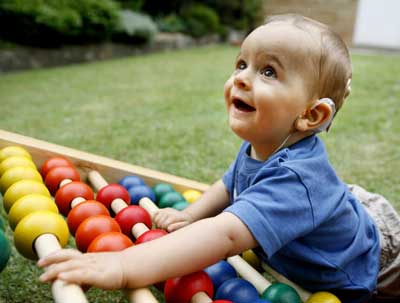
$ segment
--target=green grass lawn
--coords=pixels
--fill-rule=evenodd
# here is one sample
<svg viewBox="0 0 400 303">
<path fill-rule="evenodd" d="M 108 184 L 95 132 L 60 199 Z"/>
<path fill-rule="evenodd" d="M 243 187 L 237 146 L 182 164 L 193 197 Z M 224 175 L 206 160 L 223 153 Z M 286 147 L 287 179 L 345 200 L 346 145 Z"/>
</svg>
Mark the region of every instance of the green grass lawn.
<svg viewBox="0 0 400 303">
<path fill-rule="evenodd" d="M 232 71 L 238 48 L 225 46 L 208 47 L 146 55 L 97 63 L 15 73 L 0 76 L 0 128 L 47 141 L 208 183 L 218 179 L 233 159 L 241 142 L 229 129 L 223 101 L 223 84 Z M 397 174 L 400 170 L 400 55 L 361 55 L 353 54 L 354 75 L 351 95 L 337 116 L 329 134 L 323 134 L 331 162 L 345 182 L 358 184 L 370 190 L 383 194 L 400 210 L 400 188 Z M 6 269 L 0 275 L 0 302 L 52 302 L 49 286 L 38 283 L 37 278 L 40 272 L 33 262 L 25 260 L 13 249 L 13 254 Z M 90 290 L 87 296 L 91 302 L 126 302 L 121 292 L 109 292 Z"/>
</svg>

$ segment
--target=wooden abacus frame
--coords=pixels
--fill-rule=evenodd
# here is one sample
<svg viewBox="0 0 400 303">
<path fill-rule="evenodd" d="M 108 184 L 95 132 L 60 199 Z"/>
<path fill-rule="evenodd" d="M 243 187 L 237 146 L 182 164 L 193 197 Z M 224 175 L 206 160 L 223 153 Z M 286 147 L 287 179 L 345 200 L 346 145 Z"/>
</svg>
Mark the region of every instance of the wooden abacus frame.
<svg viewBox="0 0 400 303">
<path fill-rule="evenodd" d="M 37 167 L 41 167 L 44 162 L 51 157 L 60 156 L 68 158 L 74 165 L 80 174 L 82 181 L 88 183 L 88 173 L 94 170 L 99 172 L 109 183 L 118 183 L 119 180 L 128 175 L 136 175 L 140 177 L 150 186 L 160 183 L 167 183 L 173 186 L 177 191 L 182 192 L 189 189 L 194 189 L 203 192 L 209 188 L 209 185 L 188 179 L 119 161 L 70 148 L 40 140 L 14 133 L 6 131 L 0 129 L 0 149 L 9 146 L 17 145 L 26 149 L 31 155 L 33 160 Z M 304 303 L 311 294 L 274 271 L 265 264 L 262 264 L 264 269 L 271 274 L 278 280 L 282 282 L 290 285 L 296 289 Z"/>
</svg>

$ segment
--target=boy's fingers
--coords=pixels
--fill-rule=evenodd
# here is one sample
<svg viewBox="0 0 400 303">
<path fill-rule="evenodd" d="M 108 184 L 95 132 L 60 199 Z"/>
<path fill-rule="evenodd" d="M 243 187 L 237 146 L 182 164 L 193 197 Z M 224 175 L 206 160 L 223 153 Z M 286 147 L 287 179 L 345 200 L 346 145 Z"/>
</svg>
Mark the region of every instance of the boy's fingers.
<svg viewBox="0 0 400 303">
<path fill-rule="evenodd" d="M 93 279 L 92 280 L 88 271 L 84 271 L 78 268 L 76 269 L 60 273 L 58 276 L 58 278 L 66 282 L 72 282 L 76 284 L 83 285 L 83 284 L 92 285 L 94 280 Z"/>
<path fill-rule="evenodd" d="M 182 221 L 180 222 L 174 223 L 168 226 L 168 232 L 172 232 L 185 226 L 189 224 L 188 223 L 187 221 Z"/>
<path fill-rule="evenodd" d="M 45 267 L 51 264 L 61 262 L 77 257 L 81 255 L 81 253 L 75 250 L 71 249 L 63 249 L 50 254 L 49 255 L 45 257 L 40 259 L 36 264 L 40 267 Z"/>
<path fill-rule="evenodd" d="M 82 262 L 79 260 L 69 260 L 71 261 L 67 261 L 50 265 L 46 270 L 40 277 L 40 281 L 45 282 L 51 281 L 57 279 L 62 272 L 66 272 L 71 271 L 78 269 L 78 270 L 82 268 Z"/>
</svg>

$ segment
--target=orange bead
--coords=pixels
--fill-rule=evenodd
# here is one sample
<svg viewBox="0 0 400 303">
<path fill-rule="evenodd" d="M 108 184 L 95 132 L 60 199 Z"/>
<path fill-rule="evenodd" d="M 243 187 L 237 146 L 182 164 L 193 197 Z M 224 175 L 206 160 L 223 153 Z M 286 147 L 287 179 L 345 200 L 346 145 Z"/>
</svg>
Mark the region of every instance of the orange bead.
<svg viewBox="0 0 400 303">
<path fill-rule="evenodd" d="M 87 252 L 97 252 L 116 251 L 120 251 L 132 246 L 133 244 L 129 237 L 119 232 L 108 232 L 100 235 L 95 238 L 91 243 L 88 248 Z"/>
<path fill-rule="evenodd" d="M 97 215 L 88 218 L 83 221 L 79 226 L 76 232 L 75 236 L 76 244 L 79 250 L 83 252 L 86 252 L 91 242 L 99 235 L 103 233 L 112 231 L 121 232 L 121 230 L 118 224 L 114 219 L 109 216 L 103 215 Z"/>
<path fill-rule="evenodd" d="M 93 216 L 99 215 L 103 215 L 110 216 L 110 214 L 106 207 L 101 203 L 97 201 L 93 200 L 89 200 L 75 206 L 69 213 L 67 219 L 67 223 L 69 227 L 71 234 L 75 235 L 76 231 L 81 223 L 86 219 Z"/>
</svg>

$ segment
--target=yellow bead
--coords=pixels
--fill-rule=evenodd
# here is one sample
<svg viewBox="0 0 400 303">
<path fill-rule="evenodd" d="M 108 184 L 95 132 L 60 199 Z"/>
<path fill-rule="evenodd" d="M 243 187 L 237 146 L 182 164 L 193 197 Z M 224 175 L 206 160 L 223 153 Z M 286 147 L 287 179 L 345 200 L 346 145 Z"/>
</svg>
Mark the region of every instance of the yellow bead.
<svg viewBox="0 0 400 303">
<path fill-rule="evenodd" d="M 7 170 L 13 167 L 20 166 L 22 166 L 34 168 L 36 169 L 36 167 L 32 160 L 25 157 L 19 156 L 14 156 L 7 158 L 0 163 L 0 176 Z"/>
<path fill-rule="evenodd" d="M 341 303 L 341 301 L 334 295 L 328 292 L 320 291 L 322 292 L 317 292 L 313 294 L 307 299 L 306 303 Z"/>
<path fill-rule="evenodd" d="M 34 241 L 40 236 L 44 234 L 51 234 L 55 235 L 59 242 L 61 247 L 63 247 L 68 243 L 69 233 L 67 224 L 61 215 L 48 211 L 37 211 L 28 215 L 21 220 L 16 227 L 14 233 L 14 240 L 15 246 L 19 253 L 25 257 L 34 260 L 38 259 L 34 249 Z"/>
<path fill-rule="evenodd" d="M 257 255 L 250 249 L 245 251 L 242 254 L 242 258 L 254 268 L 259 271 L 261 271 L 261 262 Z"/>
<path fill-rule="evenodd" d="M 42 178 L 39 172 L 34 168 L 21 166 L 17 166 L 9 169 L 4 172 L 0 179 L 0 189 L 3 194 L 12 184 L 13 184 L 21 180 L 35 180 L 41 182 L 42 182 Z"/>
<path fill-rule="evenodd" d="M 13 156 L 21 156 L 31 159 L 31 155 L 23 148 L 19 146 L 9 146 L 0 150 L 0 162 L 1 162 L 7 158 Z"/>
<path fill-rule="evenodd" d="M 8 215 L 8 220 L 11 228 L 14 230 L 19 221 L 20 221 L 27 215 L 36 211 L 43 210 L 47 210 L 58 214 L 58 208 L 54 201 L 48 196 L 43 195 L 39 194 L 30 194 L 22 197 L 15 202 L 11 208 Z"/>
<path fill-rule="evenodd" d="M 192 190 L 187 190 L 182 193 L 183 196 L 187 202 L 192 203 L 198 199 L 202 194 L 200 191 L 194 190 L 190 189 Z"/>
<path fill-rule="evenodd" d="M 35 193 L 45 195 L 50 197 L 50 193 L 46 186 L 41 182 L 33 180 L 22 180 L 15 183 L 8 188 L 4 195 L 3 200 L 3 204 L 7 213 L 11 207 L 17 200 L 26 195 Z"/>
</svg>

